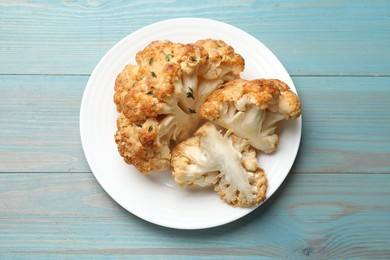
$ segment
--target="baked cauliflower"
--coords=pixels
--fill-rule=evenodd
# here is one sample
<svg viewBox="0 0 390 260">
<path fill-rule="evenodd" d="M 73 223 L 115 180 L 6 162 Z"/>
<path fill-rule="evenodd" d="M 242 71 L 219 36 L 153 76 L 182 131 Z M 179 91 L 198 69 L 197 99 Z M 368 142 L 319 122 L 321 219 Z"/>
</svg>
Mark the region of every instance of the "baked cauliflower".
<svg viewBox="0 0 390 260">
<path fill-rule="evenodd" d="M 151 43 L 136 55 L 136 65 L 127 65 L 117 77 L 115 83 L 114 101 L 119 114 L 117 122 L 117 131 L 115 137 L 119 152 L 126 162 L 133 165 L 140 171 L 144 173 L 167 168 L 169 166 L 170 154 L 169 146 L 171 141 L 181 141 L 189 137 L 200 123 L 199 111 L 202 104 L 211 93 L 225 82 L 238 78 L 244 67 L 244 60 L 240 55 L 235 53 L 232 47 L 220 40 L 205 39 L 192 44 L 184 44 L 167 41 L 155 41 Z"/>
<path fill-rule="evenodd" d="M 171 173 L 176 183 L 183 187 L 190 185 L 205 186 L 213 186 L 223 200 L 230 205 L 242 207 L 247 207 L 255 205 L 265 200 L 266 196 L 267 180 L 263 170 L 259 168 L 255 150 L 252 148 L 247 140 L 236 136 L 229 131 L 223 136 L 212 123 L 206 123 L 195 132 L 194 136 L 175 146 L 172 152 L 171 163 Z"/>
<path fill-rule="evenodd" d="M 293 119 L 299 117 L 301 113 L 301 105 L 298 97 L 295 93 L 291 91 L 287 84 L 277 79 L 261 79 L 249 81 L 242 79 L 236 79 L 226 83 L 220 88 L 214 91 L 203 104 L 200 110 L 200 114 L 201 118 L 207 119 L 222 127 L 232 130 L 234 134 L 242 138 L 248 139 L 250 144 L 255 148 L 266 153 L 270 153 L 275 150 L 279 141 L 279 138 L 275 131 L 278 122 L 285 119 Z"/>
</svg>

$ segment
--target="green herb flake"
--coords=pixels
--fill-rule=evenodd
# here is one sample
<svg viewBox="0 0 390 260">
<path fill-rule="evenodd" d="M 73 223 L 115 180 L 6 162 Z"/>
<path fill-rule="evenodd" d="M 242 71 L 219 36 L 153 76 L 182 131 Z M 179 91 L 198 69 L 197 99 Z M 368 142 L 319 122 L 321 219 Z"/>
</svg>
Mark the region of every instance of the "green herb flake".
<svg viewBox="0 0 390 260">
<path fill-rule="evenodd" d="M 149 132 L 151 132 L 153 130 L 153 126 L 151 126 L 153 125 L 149 126 L 148 131 Z"/>
<path fill-rule="evenodd" d="M 188 108 L 190 113 L 192 114 L 196 113 L 196 110 L 194 110 L 190 108 Z"/>
<path fill-rule="evenodd" d="M 136 126 L 141 127 L 142 127 L 142 124 L 136 123 Z"/>
<path fill-rule="evenodd" d="M 154 73 L 156 72 L 151 72 L 152 77 L 156 77 L 155 78 L 158 76 Z"/>
<path fill-rule="evenodd" d="M 170 62 L 170 58 L 174 56 L 173 54 L 166 54 L 164 51 L 163 53 L 167 62 Z"/>
<path fill-rule="evenodd" d="M 194 97 L 194 93 L 192 88 L 190 86 L 189 88 L 189 92 L 187 92 L 187 98 L 189 98 L 196 99 Z"/>
<path fill-rule="evenodd" d="M 154 93 L 154 91 L 152 90 L 147 92 L 146 91 L 146 95 L 153 95 Z"/>
<path fill-rule="evenodd" d="M 192 56 L 189 57 L 189 58 L 192 62 L 196 62 L 197 60 Z"/>
<path fill-rule="evenodd" d="M 150 57 L 152 58 L 149 58 L 149 65 L 153 65 L 152 64 L 154 60 L 154 57 Z"/>
</svg>

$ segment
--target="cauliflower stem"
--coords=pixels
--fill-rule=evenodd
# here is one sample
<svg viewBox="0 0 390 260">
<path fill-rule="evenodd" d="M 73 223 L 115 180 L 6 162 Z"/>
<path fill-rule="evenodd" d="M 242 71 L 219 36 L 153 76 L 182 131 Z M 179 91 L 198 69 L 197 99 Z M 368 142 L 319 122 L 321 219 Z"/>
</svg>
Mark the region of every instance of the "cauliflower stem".
<svg viewBox="0 0 390 260">
<path fill-rule="evenodd" d="M 199 112 L 201 106 L 210 94 L 228 80 L 239 78 L 239 74 L 244 68 L 244 60 L 239 54 L 235 53 L 232 47 L 220 40 L 207 39 L 188 44 L 175 43 L 168 41 L 153 41 L 136 55 L 136 65 L 127 65 L 117 77 L 115 83 L 114 101 L 119 115 L 117 122 L 118 127 L 115 137 L 119 152 L 126 162 L 133 165 L 142 173 L 149 173 L 155 170 L 165 169 L 169 166 L 170 152 L 169 146 L 171 141 L 178 142 L 185 140 L 195 131 L 200 121 Z"/>
<path fill-rule="evenodd" d="M 266 79 L 246 80 L 239 77 L 245 65 L 244 59 L 230 46 L 221 40 L 205 39 L 193 43 L 185 44 L 166 41 L 153 41 L 135 55 L 136 64 L 128 64 L 118 75 L 115 82 L 114 100 L 118 114 L 115 140 L 120 154 L 126 163 L 134 165 L 142 174 L 171 167 L 171 174 L 177 184 L 183 187 L 190 186 L 213 187 L 223 201 L 232 206 L 247 207 L 258 205 L 266 200 L 267 180 L 264 170 L 259 167 L 256 152 L 272 153 L 277 147 L 280 138 L 276 132 L 279 121 L 298 118 L 301 113 L 301 104 L 298 97 L 285 82 L 275 79 Z"/>
<path fill-rule="evenodd" d="M 247 140 L 237 137 L 228 130 L 224 136 L 211 123 L 207 123 L 196 131 L 193 137 L 179 144 L 173 149 L 171 161 L 171 173 L 177 183 L 181 186 L 195 185 L 202 186 L 207 186 L 214 185 L 214 188 L 225 202 L 231 205 L 245 207 L 256 205 L 265 199 L 266 187 L 267 181 L 263 170 L 259 168 L 255 152 L 250 146 Z"/>
<path fill-rule="evenodd" d="M 227 129 L 231 129 L 234 133 L 242 138 L 246 138 L 254 148 L 266 153 L 270 153 L 275 150 L 279 141 L 279 137 L 275 132 L 279 121 L 287 119 L 293 119 L 299 117 L 301 111 L 299 99 L 296 94 L 292 92 L 288 86 L 282 81 L 273 79 L 262 79 L 249 81 L 242 79 L 236 79 L 226 83 L 220 88 L 214 91 L 203 104 L 200 111 L 201 118 L 209 120 Z"/>
</svg>

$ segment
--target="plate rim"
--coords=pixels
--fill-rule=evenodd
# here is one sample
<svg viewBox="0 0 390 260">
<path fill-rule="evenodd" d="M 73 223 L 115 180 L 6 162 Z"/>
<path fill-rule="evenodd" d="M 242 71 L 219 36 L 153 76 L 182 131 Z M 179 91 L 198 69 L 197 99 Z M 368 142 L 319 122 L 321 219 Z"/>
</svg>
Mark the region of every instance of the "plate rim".
<svg viewBox="0 0 390 260">
<path fill-rule="evenodd" d="M 154 27 L 176 22 L 186 21 L 210 23 L 234 30 L 251 38 L 261 45 L 276 62 L 277 62 L 292 81 L 291 77 L 284 66 L 271 50 L 259 40 L 250 34 L 243 30 L 230 24 L 225 23 L 217 20 L 205 18 L 183 17 L 185 18 L 175 18 L 163 20 L 147 25 L 138 29 L 124 37 L 113 45 L 102 57 L 94 68 L 84 89 L 80 107 L 80 116 L 79 120 L 80 132 L 80 136 L 82 147 L 85 157 L 93 175 L 99 184 L 108 195 L 119 205 L 127 211 L 141 219 L 160 226 L 176 229 L 192 230 L 212 228 L 230 223 L 239 219 L 249 214 L 267 201 L 280 187 L 290 172 L 293 165 L 296 160 L 301 143 L 302 131 L 302 115 L 297 119 L 299 124 L 299 132 L 296 137 L 297 145 L 293 153 L 292 163 L 287 167 L 288 169 L 275 190 L 263 203 L 250 208 L 246 208 L 247 210 L 232 219 L 227 219 L 224 221 L 208 225 L 192 226 L 181 226 L 172 224 L 162 223 L 132 210 L 118 200 L 105 186 L 95 173 L 94 165 L 92 166 L 89 150 L 86 146 L 85 127 L 86 121 L 83 120 L 85 115 L 88 92 L 92 90 L 91 82 L 98 70 L 102 65 L 115 50 L 119 46 L 129 39 L 144 31 Z M 298 96 L 298 93 L 294 83 L 293 84 L 293 90 Z"/>
</svg>

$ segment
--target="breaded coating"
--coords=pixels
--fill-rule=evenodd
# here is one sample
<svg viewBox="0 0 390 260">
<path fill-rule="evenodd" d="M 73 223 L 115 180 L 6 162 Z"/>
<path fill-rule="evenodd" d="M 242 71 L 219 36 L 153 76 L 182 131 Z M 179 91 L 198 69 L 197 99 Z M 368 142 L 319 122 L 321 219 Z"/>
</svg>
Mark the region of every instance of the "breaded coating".
<svg viewBox="0 0 390 260">
<path fill-rule="evenodd" d="M 288 119 L 294 119 L 300 116 L 301 112 L 301 105 L 298 97 L 295 93 L 291 91 L 287 84 L 277 79 L 259 79 L 250 81 L 242 79 L 237 79 L 228 82 L 211 94 L 203 104 L 200 111 L 200 117 L 211 121 L 227 129 L 231 129 L 238 136 L 248 139 L 253 147 L 266 153 L 270 153 L 274 151 L 279 141 L 279 137 L 274 132 L 277 126 L 278 121 Z"/>
<path fill-rule="evenodd" d="M 225 80 L 228 80 L 227 77 L 230 76 L 230 80 L 236 78 L 236 76 L 243 71 L 245 66 L 245 62 L 241 55 L 235 53 L 233 48 L 229 45 L 227 45 L 224 41 L 220 40 L 213 40 L 207 39 L 205 40 L 199 40 L 194 44 L 203 47 L 207 51 L 209 59 L 207 65 L 202 68 L 202 73 L 204 78 L 209 79 L 213 79 L 219 77 L 220 74 L 225 74 Z M 226 74 L 226 70 L 231 71 L 231 72 Z"/>
<path fill-rule="evenodd" d="M 131 124 L 122 112 L 117 119 L 117 126 L 118 130 L 115 135 L 115 139 L 120 153 L 123 157 L 126 163 L 132 164 L 142 172 L 148 172 L 152 170 L 159 170 L 167 168 L 169 164 L 170 157 L 169 142 L 166 140 L 160 140 L 157 138 L 158 124 L 155 119 L 150 119 L 142 124 Z"/>
<path fill-rule="evenodd" d="M 180 141 L 185 139 L 193 133 L 200 120 L 198 111 L 209 94 L 228 80 L 239 78 L 239 74 L 244 68 L 244 61 L 242 57 L 234 52 L 233 48 L 219 40 L 207 39 L 194 44 L 175 43 L 168 41 L 154 41 L 136 54 L 136 65 L 127 65 L 117 77 L 115 83 L 114 100 L 117 110 L 120 114 L 118 128 L 115 139 L 120 153 L 128 164 L 132 164 L 143 173 L 148 173 L 155 170 L 168 168 L 166 158 L 170 158 L 169 146 L 171 141 Z M 129 132 L 136 132 L 137 125 L 144 125 L 153 121 L 153 131 L 149 134 L 140 136 L 137 132 L 131 139 L 128 138 Z M 214 50 L 212 46 L 217 46 Z"/>
</svg>

